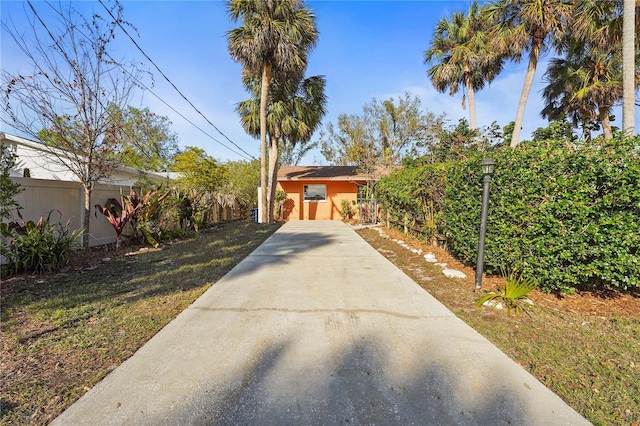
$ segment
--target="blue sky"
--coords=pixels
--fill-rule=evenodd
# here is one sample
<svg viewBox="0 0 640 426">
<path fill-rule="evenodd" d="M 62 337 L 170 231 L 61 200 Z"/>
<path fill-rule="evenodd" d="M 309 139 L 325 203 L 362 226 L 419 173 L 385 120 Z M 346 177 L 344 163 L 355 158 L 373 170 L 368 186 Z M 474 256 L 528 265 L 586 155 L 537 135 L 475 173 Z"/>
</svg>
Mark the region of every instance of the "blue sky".
<svg viewBox="0 0 640 426">
<path fill-rule="evenodd" d="M 435 91 L 426 75 L 427 67 L 423 61 L 424 52 L 428 47 L 436 22 L 456 11 L 466 11 L 471 1 L 337 1 L 322 0 L 306 2 L 315 12 L 320 35 L 317 45 L 310 56 L 307 75 L 324 75 L 327 79 L 328 112 L 324 122 L 335 122 L 340 113 L 360 114 L 363 106 L 375 98 L 382 100 L 409 92 L 420 97 L 424 110 L 438 114 L 445 113 L 452 124 L 469 113 L 461 107 L 462 93 L 453 97 Z M 229 21 L 224 1 L 123 1 L 125 19 L 137 28 L 140 36 L 135 40 L 191 102 L 230 139 L 255 157 L 259 157 L 259 142 L 246 134 L 240 126 L 234 105 L 249 97 L 241 83 L 241 67 L 229 57 L 225 32 L 240 24 Z M 502 126 L 514 120 L 526 66 L 524 62 L 519 64 L 509 64 L 495 82 L 476 95 L 478 126 L 485 126 L 495 121 Z M 139 107 L 148 107 L 154 112 L 169 117 L 182 147 L 189 145 L 201 147 L 220 161 L 243 159 L 202 133 L 152 95 L 139 91 L 132 105 Z M 154 92 L 166 102 L 224 144 L 234 147 L 187 104 L 151 65 L 147 63 L 155 78 Z M 538 116 L 543 104 L 540 96 L 545 65 L 540 64 L 526 109 L 522 138 L 529 138 L 531 131 L 547 123 Z M 0 61 L 4 70 L 28 72 L 28 68 L 10 38 L 2 32 Z M 23 26 L 26 1 L 1 0 L 0 15 L 3 22 L 11 19 Z M 118 33 L 115 45 L 117 52 L 112 56 L 147 61 L 125 34 Z M 34 5 L 53 28 L 59 25 L 44 1 L 33 1 Z M 86 12 L 104 10 L 97 1 L 82 1 L 73 3 Z M 326 164 L 318 151 L 305 156 L 303 164 Z M 621 126 L 621 113 L 617 109 L 615 125 Z M 3 123 L 2 130 L 12 134 L 12 129 Z M 637 111 L 635 123 L 640 123 L 640 115 Z"/>
</svg>

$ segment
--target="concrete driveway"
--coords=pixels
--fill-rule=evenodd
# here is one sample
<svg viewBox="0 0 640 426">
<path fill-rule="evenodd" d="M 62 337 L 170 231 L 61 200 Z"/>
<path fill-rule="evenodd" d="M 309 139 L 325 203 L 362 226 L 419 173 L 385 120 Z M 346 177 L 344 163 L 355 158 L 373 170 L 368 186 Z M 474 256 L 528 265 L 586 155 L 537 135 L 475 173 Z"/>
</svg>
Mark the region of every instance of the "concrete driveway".
<svg viewBox="0 0 640 426">
<path fill-rule="evenodd" d="M 573 425 L 590 424 L 542 384 L 459 319 L 359 237 L 350 227 L 338 221 L 294 221 L 287 223 L 130 358 L 60 416 L 53 424 L 122 425 L 339 425 L 405 425 Z"/>
</svg>

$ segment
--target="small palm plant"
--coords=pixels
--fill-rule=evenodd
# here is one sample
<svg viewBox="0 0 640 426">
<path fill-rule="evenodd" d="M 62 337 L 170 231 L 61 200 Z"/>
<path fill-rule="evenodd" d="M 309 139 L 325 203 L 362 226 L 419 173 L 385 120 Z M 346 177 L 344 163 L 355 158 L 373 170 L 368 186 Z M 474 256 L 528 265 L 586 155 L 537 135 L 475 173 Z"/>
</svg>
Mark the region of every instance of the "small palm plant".
<svg viewBox="0 0 640 426">
<path fill-rule="evenodd" d="M 507 308 L 507 312 L 510 316 L 512 309 L 515 316 L 521 311 L 527 313 L 525 305 L 531 304 L 527 299 L 529 293 L 533 290 L 537 288 L 537 284 L 532 277 L 524 277 L 522 273 L 518 273 L 514 271 L 507 271 L 503 268 L 500 269 L 505 281 L 505 288 L 497 287 L 496 291 L 488 292 L 476 299 L 476 306 L 480 307 L 485 304 L 489 304 L 495 307 L 502 304 Z"/>
</svg>

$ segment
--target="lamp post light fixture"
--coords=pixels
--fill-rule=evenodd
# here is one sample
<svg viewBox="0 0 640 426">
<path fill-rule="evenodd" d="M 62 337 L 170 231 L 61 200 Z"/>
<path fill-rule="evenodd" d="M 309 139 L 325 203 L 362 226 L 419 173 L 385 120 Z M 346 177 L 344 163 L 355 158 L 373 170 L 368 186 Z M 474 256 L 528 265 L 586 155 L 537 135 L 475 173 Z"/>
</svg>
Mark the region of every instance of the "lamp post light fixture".
<svg viewBox="0 0 640 426">
<path fill-rule="evenodd" d="M 489 190 L 489 186 L 495 166 L 495 162 L 490 158 L 485 158 L 481 164 L 482 170 L 484 175 L 483 180 L 483 189 L 482 200 L 481 219 L 477 263 L 475 281 L 475 289 L 477 290 L 481 289 L 482 284 L 482 280 L 484 257 L 485 238 L 487 225 Z"/>
</svg>

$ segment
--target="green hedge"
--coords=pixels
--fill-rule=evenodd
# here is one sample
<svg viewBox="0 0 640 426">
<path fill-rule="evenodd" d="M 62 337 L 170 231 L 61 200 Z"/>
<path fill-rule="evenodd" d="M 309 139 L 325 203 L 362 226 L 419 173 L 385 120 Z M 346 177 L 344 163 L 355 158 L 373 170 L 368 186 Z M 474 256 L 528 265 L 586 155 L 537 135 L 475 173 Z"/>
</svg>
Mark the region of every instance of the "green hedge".
<svg viewBox="0 0 640 426">
<path fill-rule="evenodd" d="M 543 289 L 550 291 L 568 291 L 574 288 L 588 289 L 603 288 L 629 289 L 640 286 L 640 138 L 621 138 L 599 145 L 581 146 L 577 149 L 556 142 L 526 143 L 516 149 L 500 149 L 490 154 L 497 163 L 496 171 L 492 179 L 489 215 L 485 252 L 485 265 L 488 273 L 497 272 L 500 266 L 518 269 L 535 278 Z M 444 193 L 437 216 L 437 231 L 446 237 L 449 250 L 465 263 L 474 266 L 477 256 L 482 179 L 479 165 L 485 154 L 479 153 L 463 161 L 441 165 L 427 165 L 405 168 L 381 180 L 378 194 L 382 203 L 398 214 L 409 206 L 414 211 L 423 208 L 418 194 L 424 195 L 425 179 L 431 179 L 437 169 L 445 176 L 436 180 Z"/>
</svg>

